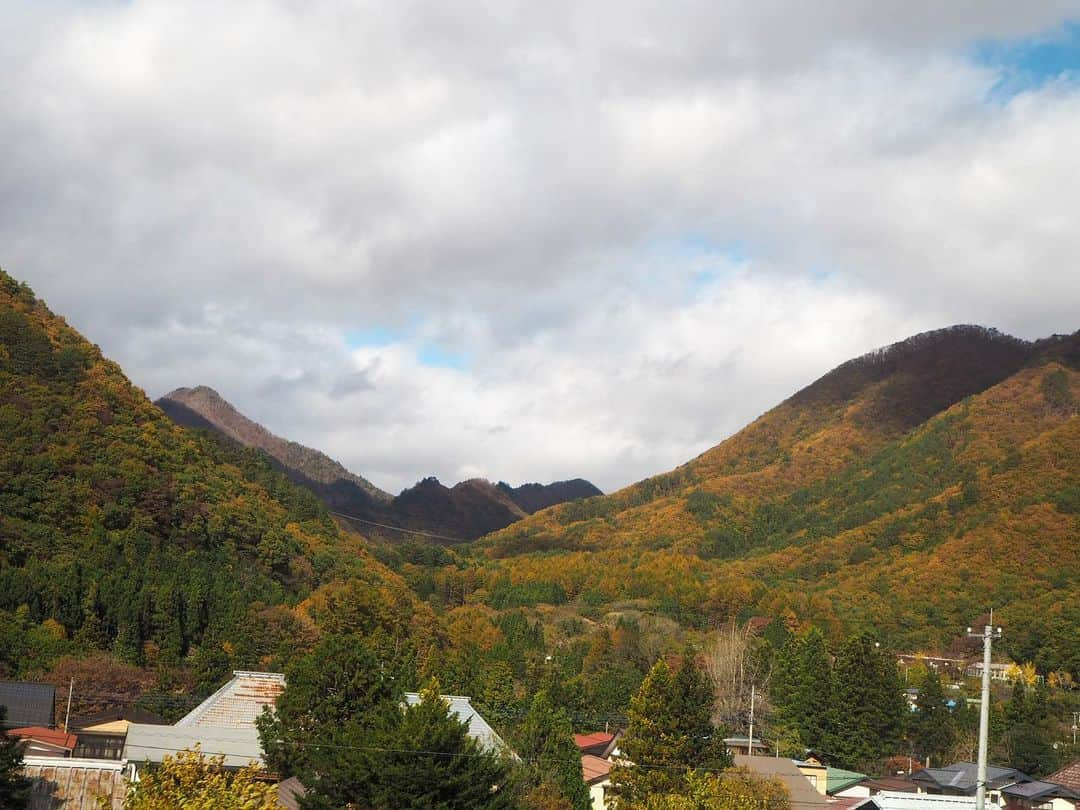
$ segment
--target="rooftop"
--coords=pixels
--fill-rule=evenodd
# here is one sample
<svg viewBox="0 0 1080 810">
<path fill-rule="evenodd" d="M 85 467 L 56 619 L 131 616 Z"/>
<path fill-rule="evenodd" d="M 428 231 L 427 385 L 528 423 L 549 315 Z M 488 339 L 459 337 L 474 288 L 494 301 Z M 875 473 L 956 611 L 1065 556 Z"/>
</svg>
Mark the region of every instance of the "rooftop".
<svg viewBox="0 0 1080 810">
<path fill-rule="evenodd" d="M 735 765 L 743 767 L 760 776 L 778 778 L 789 791 L 792 805 L 800 808 L 817 807 L 826 808 L 828 803 L 826 799 L 812 787 L 808 779 L 801 773 L 796 765 L 791 759 L 766 756 L 749 756 L 737 754 L 733 757 Z"/>
<path fill-rule="evenodd" d="M 612 765 L 610 761 L 598 756 L 590 754 L 586 754 L 581 757 L 582 772 L 584 781 L 588 784 L 601 781 L 609 776 Z"/>
<path fill-rule="evenodd" d="M 470 697 L 442 695 L 443 699 L 449 703 L 450 713 L 456 715 L 459 720 L 468 724 L 468 732 L 485 750 L 492 751 L 510 750 L 507 745 L 498 734 L 477 711 L 471 704 Z M 421 699 L 418 693 L 409 692 L 405 694 L 406 703 L 411 706 L 419 703 Z"/>
<path fill-rule="evenodd" d="M 57 729 L 52 729 L 40 726 L 21 727 L 7 731 L 8 736 L 26 740 L 31 740 L 64 749 L 73 750 L 78 742 L 76 736 Z"/>
<path fill-rule="evenodd" d="M 1080 791 L 1080 758 L 1047 777 L 1045 780 L 1051 782 L 1067 787 L 1075 791 Z"/>
<path fill-rule="evenodd" d="M 940 788 L 973 794 L 976 788 L 977 774 L 977 764 L 969 762 L 962 762 L 939 768 L 927 768 L 912 774 L 912 780 L 921 784 L 930 784 Z M 987 785 L 991 788 L 998 788 L 1015 783 L 1033 781 L 1017 769 L 987 765 Z"/>
<path fill-rule="evenodd" d="M 110 810 L 120 810 L 127 788 L 124 773 L 125 765 L 119 761 L 50 757 L 39 757 L 27 756 L 24 760 L 22 773 L 33 782 L 28 810 L 50 810 L 60 806 L 67 810 L 98 810 L 97 797 L 104 797 Z"/>
<path fill-rule="evenodd" d="M 957 810 L 974 809 L 976 805 L 975 797 L 919 794 L 900 792 L 882 792 L 861 801 L 853 806 L 851 810 Z M 987 800 L 986 805 L 987 810 L 996 810 L 1000 806 Z"/>
<path fill-rule="evenodd" d="M 52 684 L 14 681 L 0 681 L 0 704 L 7 708 L 4 727 L 47 726 L 54 726 L 55 688 Z"/>
<path fill-rule="evenodd" d="M 264 708 L 273 708 L 276 699 L 285 689 L 285 675 L 277 673 L 234 671 L 232 679 L 175 724 L 178 727 L 200 726 L 205 727 L 242 729 L 255 727 L 255 721 L 261 714 Z"/>
</svg>

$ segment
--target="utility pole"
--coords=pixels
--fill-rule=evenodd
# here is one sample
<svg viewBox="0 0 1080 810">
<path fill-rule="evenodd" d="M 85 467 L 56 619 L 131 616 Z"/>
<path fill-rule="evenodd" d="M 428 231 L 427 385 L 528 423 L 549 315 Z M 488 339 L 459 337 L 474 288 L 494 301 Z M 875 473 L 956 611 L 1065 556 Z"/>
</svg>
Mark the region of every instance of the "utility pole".
<svg viewBox="0 0 1080 810">
<path fill-rule="evenodd" d="M 69 727 L 70 713 L 73 689 L 74 679 L 72 676 L 69 686 L 69 692 L 66 711 L 64 729 L 65 733 L 69 733 Z"/>
<path fill-rule="evenodd" d="M 748 756 L 753 756 L 753 741 L 754 715 L 756 688 L 754 684 L 752 684 L 750 704 L 749 723 L 749 731 Z"/>
<path fill-rule="evenodd" d="M 1077 744 L 1077 735 L 1080 730 L 1080 712 L 1072 712 L 1073 720 L 1071 728 L 1072 734 L 1072 742 L 1074 746 Z"/>
<path fill-rule="evenodd" d="M 972 628 L 967 628 L 969 638 L 983 638 L 983 659 L 980 716 L 979 747 L 977 773 L 976 810 L 986 810 L 986 794 L 990 689 L 990 675 L 992 640 L 1001 638 L 1001 628 L 995 628 L 991 625 L 985 625 L 981 634 L 972 632 Z M 991 623 L 993 614 L 991 610 Z"/>
</svg>

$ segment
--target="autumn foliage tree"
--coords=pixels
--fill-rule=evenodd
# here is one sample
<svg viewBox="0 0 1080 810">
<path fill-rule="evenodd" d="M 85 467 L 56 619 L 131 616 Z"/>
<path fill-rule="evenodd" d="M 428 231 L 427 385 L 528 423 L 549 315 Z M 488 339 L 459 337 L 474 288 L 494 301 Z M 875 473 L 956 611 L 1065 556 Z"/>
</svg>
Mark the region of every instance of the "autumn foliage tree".
<svg viewBox="0 0 1080 810">
<path fill-rule="evenodd" d="M 137 782 L 129 787 L 123 806 L 124 810 L 258 810 L 278 807 L 276 785 L 257 778 L 259 769 L 253 765 L 236 771 L 224 769 L 224 756 L 206 757 L 197 747 L 193 750 L 182 751 L 173 756 L 166 756 L 158 768 L 146 771 Z M 110 806 L 104 800 L 98 806 L 105 810 Z"/>
</svg>

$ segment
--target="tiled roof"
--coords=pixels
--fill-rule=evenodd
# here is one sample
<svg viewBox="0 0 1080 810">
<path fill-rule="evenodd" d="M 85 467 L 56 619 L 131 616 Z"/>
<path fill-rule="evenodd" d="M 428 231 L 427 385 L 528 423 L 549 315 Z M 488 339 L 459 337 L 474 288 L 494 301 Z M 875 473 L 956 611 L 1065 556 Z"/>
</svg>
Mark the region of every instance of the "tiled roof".
<svg viewBox="0 0 1080 810">
<path fill-rule="evenodd" d="M 441 695 L 441 697 L 449 703 L 450 713 L 456 715 L 460 721 L 468 723 L 468 734 L 478 741 L 485 750 L 494 751 L 509 751 L 509 747 L 471 704 L 470 697 Z M 421 699 L 418 693 L 409 692 L 405 694 L 406 703 L 411 706 L 419 703 Z"/>
<path fill-rule="evenodd" d="M 600 732 L 594 732 L 587 734 L 574 734 L 574 741 L 579 750 L 583 750 L 594 748 L 605 748 L 615 737 L 614 733 Z"/>
<path fill-rule="evenodd" d="M 52 684 L 9 681 L 0 681 L 0 704 L 6 707 L 6 717 L 4 723 L 5 727 L 44 726 L 54 726 L 55 688 Z"/>
<path fill-rule="evenodd" d="M 1045 778 L 1045 781 L 1052 782 L 1069 788 L 1073 790 L 1080 791 L 1080 758 L 1051 775 Z"/>
<path fill-rule="evenodd" d="M 30 740 L 69 750 L 73 750 L 78 742 L 76 736 L 57 729 L 51 729 L 39 726 L 31 726 L 20 728 L 12 729 L 7 732 L 8 736 L 15 737 L 25 740 Z"/>
<path fill-rule="evenodd" d="M 116 761 L 28 756 L 24 760 L 22 773 L 33 782 L 28 810 L 50 810 L 61 807 L 65 810 L 96 810 L 99 797 L 105 798 L 110 810 L 120 810 L 126 791 L 126 782 L 124 776 L 124 764 Z"/>
<path fill-rule="evenodd" d="M 232 679 L 187 715 L 176 723 L 176 727 L 204 726 L 218 728 L 254 728 L 256 719 L 261 715 L 264 707 L 273 708 L 275 700 L 285 689 L 285 675 L 276 673 L 235 671 Z"/>
<path fill-rule="evenodd" d="M 586 783 L 590 784 L 597 781 L 601 781 L 609 776 L 612 765 L 610 761 L 591 754 L 584 754 L 581 759 L 583 778 Z"/>
</svg>

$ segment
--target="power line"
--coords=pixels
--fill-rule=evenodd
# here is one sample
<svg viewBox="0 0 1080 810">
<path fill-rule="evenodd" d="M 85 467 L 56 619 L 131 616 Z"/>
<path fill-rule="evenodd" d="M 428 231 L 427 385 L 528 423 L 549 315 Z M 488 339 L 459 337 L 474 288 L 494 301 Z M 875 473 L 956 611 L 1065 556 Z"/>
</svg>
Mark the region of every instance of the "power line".
<svg viewBox="0 0 1080 810">
<path fill-rule="evenodd" d="M 330 514 L 353 521 L 396 531 L 457 543 L 468 543 L 472 541 L 461 538 L 457 538 L 425 531 L 412 529 L 374 521 L 356 516 L 331 510 L 327 510 Z"/>
</svg>

